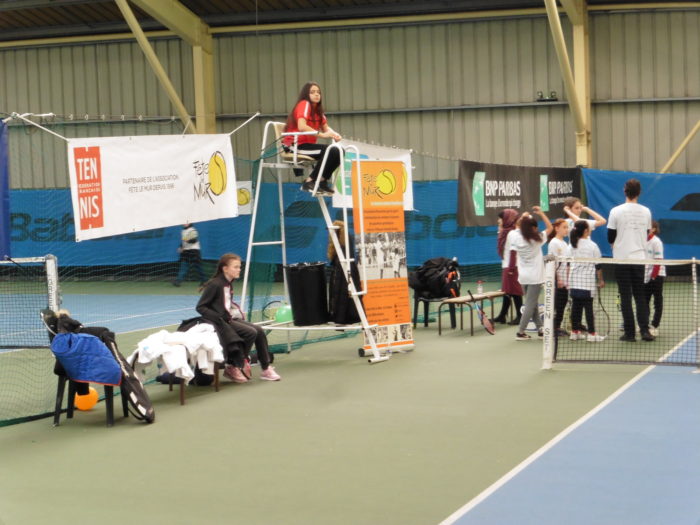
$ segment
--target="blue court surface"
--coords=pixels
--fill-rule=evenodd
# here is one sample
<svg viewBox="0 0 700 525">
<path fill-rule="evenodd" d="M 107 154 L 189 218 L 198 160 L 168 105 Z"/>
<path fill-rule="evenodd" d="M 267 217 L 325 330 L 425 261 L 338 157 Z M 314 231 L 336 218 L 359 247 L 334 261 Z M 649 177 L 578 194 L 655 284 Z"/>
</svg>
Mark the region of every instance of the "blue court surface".
<svg viewBox="0 0 700 525">
<path fill-rule="evenodd" d="M 669 366 L 648 367 L 602 404 L 562 433 L 491 487 L 446 519 L 442 524 L 477 525 L 531 524 L 602 525 L 641 525 L 700 524 L 700 377 L 693 368 Z"/>
</svg>

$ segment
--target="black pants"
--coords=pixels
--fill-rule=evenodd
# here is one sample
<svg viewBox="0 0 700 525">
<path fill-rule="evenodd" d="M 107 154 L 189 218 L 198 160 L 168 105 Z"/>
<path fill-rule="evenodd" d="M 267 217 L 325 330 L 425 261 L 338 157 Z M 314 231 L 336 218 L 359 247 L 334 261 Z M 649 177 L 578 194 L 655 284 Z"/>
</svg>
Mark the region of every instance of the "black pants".
<svg viewBox="0 0 700 525">
<path fill-rule="evenodd" d="M 583 298 L 572 296 L 572 307 L 571 311 L 572 325 L 572 330 L 579 331 L 583 330 L 584 328 L 581 322 L 582 320 L 584 310 L 585 311 L 588 333 L 595 333 L 595 325 L 593 307 L 593 297 Z"/>
<path fill-rule="evenodd" d="M 309 177 L 315 181 L 318 176 L 325 153 L 329 146 L 325 144 L 318 144 L 302 143 L 297 146 L 297 151 L 301 154 L 309 156 L 317 160 L 317 161 Z M 321 175 L 326 180 L 330 179 L 333 173 L 340 166 L 340 154 L 338 148 L 334 147 L 329 151 L 324 169 Z"/>
<path fill-rule="evenodd" d="M 244 366 L 244 357 L 245 341 L 232 324 L 221 321 L 215 325 L 219 340 L 224 350 L 226 363 L 241 368 Z"/>
<path fill-rule="evenodd" d="M 635 314 L 632 304 L 632 298 L 634 298 L 637 323 L 642 334 L 648 333 L 649 317 L 649 306 L 646 295 L 644 284 L 644 265 L 615 265 L 615 277 L 617 282 L 625 336 L 631 338 L 635 337 Z"/>
<path fill-rule="evenodd" d="M 516 318 L 520 319 L 520 312 L 522 305 L 522 296 L 516 295 L 504 295 L 502 301 L 502 307 L 500 312 L 496 319 L 499 322 L 506 322 L 509 309 L 511 304 L 511 300 L 513 301 L 516 312 Z"/>
<path fill-rule="evenodd" d="M 567 288 L 560 288 L 558 287 L 555 289 L 554 302 L 555 313 L 554 318 L 554 329 L 560 329 L 563 321 L 564 312 L 568 301 L 568 296 L 569 296 Z"/>
<path fill-rule="evenodd" d="M 660 325 L 663 309 L 663 290 L 664 276 L 657 276 L 656 278 L 651 280 L 645 284 L 646 297 L 648 308 L 653 297 L 654 301 L 654 313 L 651 325 L 656 328 Z"/>
<path fill-rule="evenodd" d="M 269 366 L 271 361 L 269 351 L 268 341 L 263 329 L 259 326 L 249 322 L 240 320 L 232 320 L 229 323 L 244 342 L 244 352 L 247 357 L 254 344 L 256 349 L 258 360 L 263 370 L 266 370 Z"/>
</svg>

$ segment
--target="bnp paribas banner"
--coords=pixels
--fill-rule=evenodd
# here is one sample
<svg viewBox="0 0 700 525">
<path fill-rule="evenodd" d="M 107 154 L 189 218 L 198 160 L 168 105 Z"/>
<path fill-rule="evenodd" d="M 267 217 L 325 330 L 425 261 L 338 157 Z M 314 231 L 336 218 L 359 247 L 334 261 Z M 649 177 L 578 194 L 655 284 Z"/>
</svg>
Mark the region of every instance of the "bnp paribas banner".
<svg viewBox="0 0 700 525">
<path fill-rule="evenodd" d="M 69 139 L 68 144 L 68 159 L 75 227 L 75 240 L 80 241 L 171 226 L 238 216 L 236 184 L 232 149 L 229 134 L 212 135 L 168 135 Z"/>
<path fill-rule="evenodd" d="M 563 217 L 563 203 L 566 198 L 572 196 L 581 197 L 581 173 L 579 168 L 530 167 L 483 163 L 468 161 L 460 161 L 458 184 L 458 224 L 463 227 L 472 226 L 490 226 L 496 224 L 498 213 L 505 208 L 513 208 L 520 211 L 528 210 L 533 206 L 540 206 L 545 213 L 554 217 Z"/>
</svg>

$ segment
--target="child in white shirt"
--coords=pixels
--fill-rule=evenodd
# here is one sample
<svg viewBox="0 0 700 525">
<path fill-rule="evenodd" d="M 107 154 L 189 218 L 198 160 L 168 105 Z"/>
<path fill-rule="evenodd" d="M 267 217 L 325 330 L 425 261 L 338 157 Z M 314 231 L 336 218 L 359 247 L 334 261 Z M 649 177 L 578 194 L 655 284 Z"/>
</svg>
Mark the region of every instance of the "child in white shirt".
<svg viewBox="0 0 700 525">
<path fill-rule="evenodd" d="M 652 321 L 649 328 L 649 332 L 654 336 L 658 335 L 658 328 L 661 319 L 663 308 L 663 285 L 666 274 L 666 269 L 664 265 L 645 265 L 645 276 L 644 280 L 647 302 L 650 304 L 652 296 L 654 299 L 654 313 Z M 658 236 L 660 232 L 659 222 L 652 220 L 652 227 L 649 234 L 646 248 L 647 254 L 647 259 L 664 259 L 663 243 Z"/>
<path fill-rule="evenodd" d="M 557 261 L 555 278 L 556 284 L 554 299 L 554 306 L 555 310 L 554 321 L 554 329 L 557 335 L 570 335 L 561 329 L 564 313 L 569 296 L 568 291 L 568 282 L 569 264 L 561 261 Z M 562 257 L 570 255 L 570 247 L 563 239 L 569 235 L 569 223 L 564 219 L 556 219 L 553 223 L 553 229 L 549 236 L 548 255 L 552 255 Z"/>
<path fill-rule="evenodd" d="M 572 299 L 572 331 L 570 335 L 571 340 L 585 339 L 589 342 L 602 342 L 605 337 L 597 334 L 595 330 L 595 321 L 593 311 L 593 301 L 597 288 L 601 288 L 605 285 L 602 276 L 602 270 L 596 267 L 595 263 L 574 261 L 571 265 L 569 276 L 569 288 Z M 580 220 L 574 224 L 574 229 L 570 232 L 571 246 L 571 253 L 574 258 L 601 258 L 601 253 L 597 245 L 589 239 L 591 231 L 588 221 Z M 588 332 L 588 336 L 583 334 L 582 317 L 585 310 Z"/>
</svg>

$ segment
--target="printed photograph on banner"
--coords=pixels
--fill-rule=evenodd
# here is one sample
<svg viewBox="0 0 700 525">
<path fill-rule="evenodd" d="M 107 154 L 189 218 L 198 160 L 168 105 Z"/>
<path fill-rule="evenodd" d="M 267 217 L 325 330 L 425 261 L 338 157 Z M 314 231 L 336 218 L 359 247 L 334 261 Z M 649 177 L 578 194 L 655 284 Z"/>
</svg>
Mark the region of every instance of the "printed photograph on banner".
<svg viewBox="0 0 700 525">
<path fill-rule="evenodd" d="M 360 205 L 362 208 L 364 229 L 365 233 L 396 232 L 405 230 L 403 207 L 403 163 L 392 161 L 366 161 L 360 163 L 362 187 L 356 190 L 358 162 L 353 162 L 353 216 L 356 225 L 360 223 Z"/>
<path fill-rule="evenodd" d="M 377 327 L 370 329 L 375 339 L 375 341 L 380 348 L 386 346 L 401 346 L 409 344 L 413 344 L 412 331 L 412 323 L 403 323 Z M 364 345 L 367 349 L 370 345 L 369 339 L 365 333 L 364 338 Z"/>
<path fill-rule="evenodd" d="M 392 232 L 390 233 L 380 233 L 366 234 L 364 243 L 360 242 L 357 246 L 357 251 L 366 271 L 366 278 L 369 280 L 389 278 L 408 278 L 405 242 L 405 234 L 401 232 Z"/>
</svg>

